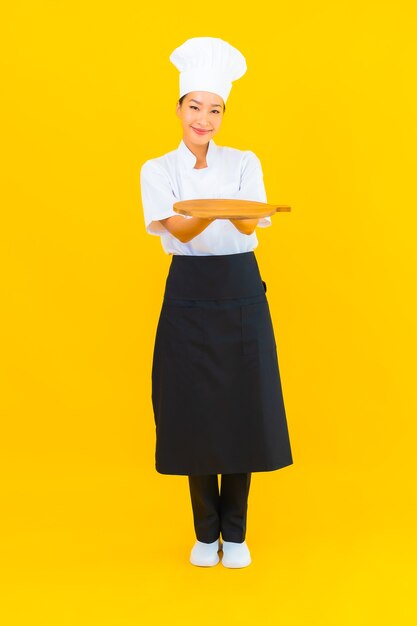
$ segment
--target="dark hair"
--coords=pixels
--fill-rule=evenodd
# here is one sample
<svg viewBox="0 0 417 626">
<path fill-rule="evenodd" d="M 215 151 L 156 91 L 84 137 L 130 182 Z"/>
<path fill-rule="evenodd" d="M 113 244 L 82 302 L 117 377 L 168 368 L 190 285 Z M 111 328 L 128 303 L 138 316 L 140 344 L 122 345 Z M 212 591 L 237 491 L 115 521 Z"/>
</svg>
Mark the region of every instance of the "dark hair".
<svg viewBox="0 0 417 626">
<path fill-rule="evenodd" d="M 185 94 L 179 98 L 178 102 L 181 107 L 182 105 L 182 103 L 184 99 L 188 94 Z M 224 103 L 223 104 L 223 110 L 224 114 L 226 110 L 226 107 Z"/>
</svg>

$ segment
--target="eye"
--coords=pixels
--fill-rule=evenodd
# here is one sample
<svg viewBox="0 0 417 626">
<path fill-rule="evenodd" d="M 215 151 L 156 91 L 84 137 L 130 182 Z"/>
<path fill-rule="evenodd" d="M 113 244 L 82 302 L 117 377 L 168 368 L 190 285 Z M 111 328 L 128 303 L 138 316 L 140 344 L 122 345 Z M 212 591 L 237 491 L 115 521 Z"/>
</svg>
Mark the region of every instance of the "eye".
<svg viewBox="0 0 417 626">
<path fill-rule="evenodd" d="M 189 105 L 189 108 L 196 109 L 198 110 L 198 107 L 194 105 Z M 221 113 L 220 112 L 219 110 L 216 109 L 214 110 L 211 111 L 214 112 L 217 114 Z"/>
</svg>

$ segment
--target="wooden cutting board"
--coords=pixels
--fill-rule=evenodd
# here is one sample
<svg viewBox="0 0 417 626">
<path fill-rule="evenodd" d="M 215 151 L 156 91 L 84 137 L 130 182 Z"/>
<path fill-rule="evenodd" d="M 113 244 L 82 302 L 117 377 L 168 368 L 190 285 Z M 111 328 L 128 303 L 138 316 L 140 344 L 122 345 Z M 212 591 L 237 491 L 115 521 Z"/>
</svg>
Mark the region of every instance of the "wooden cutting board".
<svg viewBox="0 0 417 626">
<path fill-rule="evenodd" d="M 286 205 L 278 205 L 248 200 L 234 199 L 190 199 L 192 200 L 180 201 L 173 204 L 174 211 L 180 214 L 188 216 L 206 218 L 229 219 L 253 219 L 270 216 L 277 212 L 288 212 L 292 209 Z"/>
</svg>

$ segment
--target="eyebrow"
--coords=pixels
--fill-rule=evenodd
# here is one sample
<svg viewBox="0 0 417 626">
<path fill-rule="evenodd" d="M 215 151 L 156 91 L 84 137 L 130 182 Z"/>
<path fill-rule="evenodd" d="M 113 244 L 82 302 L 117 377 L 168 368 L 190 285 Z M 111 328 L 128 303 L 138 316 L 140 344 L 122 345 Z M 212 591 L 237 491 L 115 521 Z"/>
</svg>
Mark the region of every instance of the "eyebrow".
<svg viewBox="0 0 417 626">
<path fill-rule="evenodd" d="M 196 103 L 201 105 L 203 103 L 201 102 L 200 102 L 194 99 L 190 99 L 190 101 L 192 101 L 196 102 Z M 217 106 L 221 107 L 221 105 L 219 104 L 211 104 L 211 106 Z"/>
</svg>

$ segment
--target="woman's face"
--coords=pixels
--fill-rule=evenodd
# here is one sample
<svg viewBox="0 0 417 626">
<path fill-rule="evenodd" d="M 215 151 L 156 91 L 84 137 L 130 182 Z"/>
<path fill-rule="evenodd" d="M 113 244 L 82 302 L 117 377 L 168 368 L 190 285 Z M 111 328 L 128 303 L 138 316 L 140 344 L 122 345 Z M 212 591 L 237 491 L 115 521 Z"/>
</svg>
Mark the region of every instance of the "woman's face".
<svg viewBox="0 0 417 626">
<path fill-rule="evenodd" d="M 176 114 L 180 119 L 183 130 L 183 139 L 198 145 L 205 145 L 216 134 L 220 127 L 223 116 L 223 99 L 218 95 L 214 93 L 203 91 L 194 91 L 187 94 L 183 101 L 181 106 L 177 103 Z M 204 132 L 196 132 L 199 130 Z"/>
</svg>

